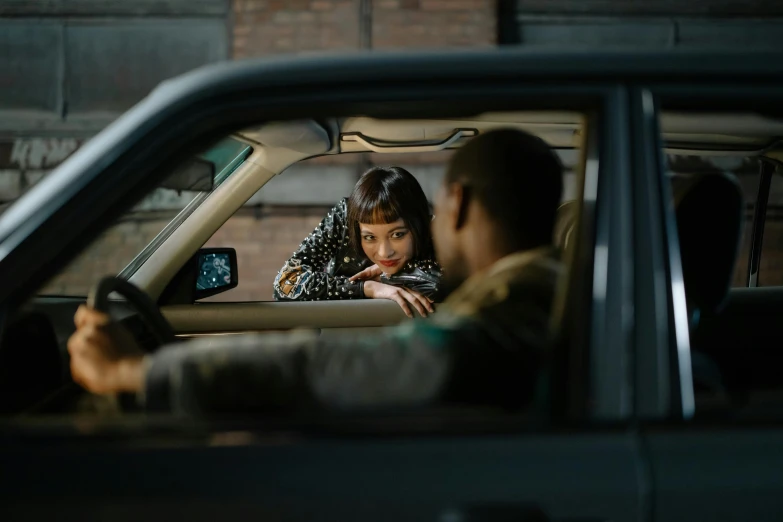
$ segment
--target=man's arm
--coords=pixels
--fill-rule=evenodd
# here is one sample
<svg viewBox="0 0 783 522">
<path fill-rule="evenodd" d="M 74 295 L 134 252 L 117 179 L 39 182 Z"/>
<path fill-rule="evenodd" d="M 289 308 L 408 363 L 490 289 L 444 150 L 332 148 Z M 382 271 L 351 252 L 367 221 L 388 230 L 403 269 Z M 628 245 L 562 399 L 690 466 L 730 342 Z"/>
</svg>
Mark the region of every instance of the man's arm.
<svg viewBox="0 0 783 522">
<path fill-rule="evenodd" d="M 191 414 L 242 413 L 309 408 L 345 409 L 366 407 L 401 406 L 426 403 L 439 397 L 446 386 L 452 363 L 452 351 L 446 348 L 459 337 L 455 331 L 424 321 L 414 321 L 372 337 L 344 336 L 323 339 L 309 332 L 239 336 L 212 337 L 165 347 L 153 355 L 143 356 L 118 334 L 118 325 L 109 323 L 105 315 L 83 307 L 77 315 L 77 325 L 82 324 L 69 342 L 72 372 L 76 381 L 95 393 L 138 392 L 148 410 Z M 123 377 L 126 373 L 133 376 L 129 381 Z"/>
<path fill-rule="evenodd" d="M 449 372 L 450 358 L 442 343 L 442 336 L 425 324 L 412 324 L 405 329 L 387 329 L 385 333 L 372 338 L 342 337 L 325 340 L 309 332 L 225 337 L 218 340 L 206 339 L 165 348 L 153 357 L 145 381 L 145 401 L 148 409 L 194 414 L 287 411 L 317 408 L 344 409 L 420 404 L 436 399 L 441 392 Z"/>
</svg>

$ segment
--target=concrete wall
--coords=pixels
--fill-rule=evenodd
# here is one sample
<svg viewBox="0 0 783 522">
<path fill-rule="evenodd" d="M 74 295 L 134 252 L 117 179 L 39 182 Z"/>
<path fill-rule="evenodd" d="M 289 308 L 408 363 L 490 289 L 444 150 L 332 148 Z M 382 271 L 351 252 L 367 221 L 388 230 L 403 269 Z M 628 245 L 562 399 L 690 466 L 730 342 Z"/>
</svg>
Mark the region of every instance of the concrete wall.
<svg viewBox="0 0 783 522">
<path fill-rule="evenodd" d="M 685 2 L 670 0 L 515 0 L 500 2 L 502 21 L 499 25 L 501 42 L 519 45 L 570 48 L 630 47 L 651 49 L 672 48 L 695 48 L 774 49 L 780 47 L 783 24 L 783 4 L 777 0 L 692 0 Z"/>
<path fill-rule="evenodd" d="M 3 2 L 0 6 L 0 57 L 4 72 L 0 90 L 0 136 L 42 137 L 52 132 L 57 137 L 89 136 L 142 98 L 162 80 L 207 63 L 228 59 L 230 55 L 230 5 L 228 0 L 169 0 L 164 2 L 149 0 L 71 0 L 65 1 L 28 0 Z"/>
</svg>

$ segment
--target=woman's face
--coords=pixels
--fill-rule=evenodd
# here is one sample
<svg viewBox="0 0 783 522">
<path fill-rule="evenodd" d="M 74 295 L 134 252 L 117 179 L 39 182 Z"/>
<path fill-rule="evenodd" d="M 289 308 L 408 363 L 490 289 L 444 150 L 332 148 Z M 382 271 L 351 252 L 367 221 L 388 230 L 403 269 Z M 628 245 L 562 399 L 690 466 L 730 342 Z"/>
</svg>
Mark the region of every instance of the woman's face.
<svg viewBox="0 0 783 522">
<path fill-rule="evenodd" d="M 412 233 L 403 220 L 400 219 L 392 223 L 386 224 L 369 224 L 359 223 L 359 228 L 362 247 L 366 256 L 372 263 L 377 264 L 384 273 L 388 275 L 394 274 L 403 268 L 408 261 L 412 260 L 414 253 L 414 242 Z"/>
</svg>

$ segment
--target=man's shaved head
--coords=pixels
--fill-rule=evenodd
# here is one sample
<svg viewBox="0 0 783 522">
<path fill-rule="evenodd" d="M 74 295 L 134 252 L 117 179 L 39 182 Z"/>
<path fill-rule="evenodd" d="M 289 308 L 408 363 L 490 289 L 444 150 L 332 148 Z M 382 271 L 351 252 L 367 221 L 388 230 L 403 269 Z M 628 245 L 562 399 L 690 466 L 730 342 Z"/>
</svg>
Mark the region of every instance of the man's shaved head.
<svg viewBox="0 0 783 522">
<path fill-rule="evenodd" d="M 446 174 L 446 182 L 462 183 L 471 189 L 471 193 L 506 232 L 509 241 L 518 243 L 520 248 L 530 248 L 549 243 L 552 239 L 556 211 L 562 196 L 562 167 L 558 158 L 544 141 L 537 137 L 515 129 L 501 129 L 482 134 L 469 142 L 454 155 Z"/>
<path fill-rule="evenodd" d="M 558 158 L 544 141 L 537 137 L 515 129 L 499 129 L 482 134 L 470 141 L 455 153 L 450 162 L 436 206 L 433 233 L 437 255 L 444 268 L 444 274 L 456 284 L 471 274 L 468 261 L 475 253 L 471 249 L 480 242 L 482 233 L 494 240 L 491 246 L 495 251 L 508 253 L 551 244 L 557 208 L 561 201 L 563 185 L 561 164 Z"/>
</svg>

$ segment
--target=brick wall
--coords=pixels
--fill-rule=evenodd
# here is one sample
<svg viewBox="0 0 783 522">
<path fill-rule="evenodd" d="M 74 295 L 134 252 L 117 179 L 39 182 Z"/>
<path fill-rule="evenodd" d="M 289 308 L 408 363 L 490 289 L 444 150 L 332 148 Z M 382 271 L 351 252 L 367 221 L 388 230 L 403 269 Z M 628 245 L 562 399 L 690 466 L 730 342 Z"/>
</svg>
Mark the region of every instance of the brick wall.
<svg viewBox="0 0 783 522">
<path fill-rule="evenodd" d="M 152 217 L 150 216 L 125 221 L 115 225 L 103 234 L 83 253 L 64 269 L 39 292 L 45 295 L 61 295 L 86 296 L 90 288 L 104 276 L 118 274 L 166 225 L 174 215 Z"/>
<path fill-rule="evenodd" d="M 476 47 L 493 45 L 496 41 L 496 21 L 495 2 L 486 0 L 375 0 L 372 21 L 372 44 L 374 48 L 448 47 Z"/>
<path fill-rule="evenodd" d="M 359 0 L 233 0 L 234 20 L 233 57 L 240 58 L 305 51 L 328 50 L 347 50 L 357 48 L 360 40 L 359 25 Z"/>
<path fill-rule="evenodd" d="M 243 58 L 284 53 L 317 51 L 351 50 L 361 48 L 363 30 L 368 29 L 370 47 L 377 49 L 437 47 L 469 47 L 493 45 L 496 41 L 496 2 L 492 0 L 374 0 L 369 18 L 369 28 L 364 27 L 360 0 L 233 0 L 233 57 Z"/>
</svg>

